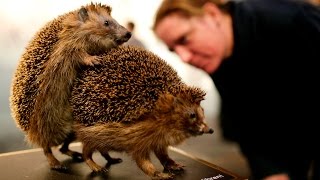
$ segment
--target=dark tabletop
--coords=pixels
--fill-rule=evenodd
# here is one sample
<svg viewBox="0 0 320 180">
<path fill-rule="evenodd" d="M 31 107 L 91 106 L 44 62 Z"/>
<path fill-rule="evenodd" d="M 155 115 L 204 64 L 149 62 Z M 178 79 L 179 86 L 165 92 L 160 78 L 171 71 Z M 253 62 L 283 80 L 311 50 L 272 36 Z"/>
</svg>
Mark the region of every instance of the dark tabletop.
<svg viewBox="0 0 320 180">
<path fill-rule="evenodd" d="M 22 179 L 39 180 L 64 180 L 97 179 L 120 180 L 125 180 L 129 179 L 131 180 L 150 179 L 137 166 L 133 160 L 126 153 L 118 153 L 112 152 L 109 154 L 113 157 L 117 157 L 122 158 L 123 162 L 121 163 L 108 166 L 107 161 L 98 153 L 94 154 L 93 158 L 96 163 L 100 165 L 105 165 L 110 170 L 106 173 L 102 174 L 93 174 L 90 168 L 86 164 L 85 162 L 75 162 L 68 156 L 61 154 L 56 148 L 53 152 L 57 159 L 69 168 L 69 170 L 65 172 L 61 172 L 50 170 L 48 163 L 41 149 L 33 149 L 29 150 L 26 150 L 0 154 L 0 173 L 1 171 L 0 179 L 9 180 L 18 180 Z M 221 180 L 238 179 L 243 179 L 233 173 L 222 168 L 188 154 L 180 149 L 170 147 L 169 154 L 177 163 L 185 165 L 184 172 L 175 176 L 175 179 L 180 180 L 213 180 L 217 179 Z M 157 170 L 162 171 L 163 168 L 157 159 L 152 154 L 152 160 Z M 81 152 L 81 146 L 78 142 L 71 145 L 70 149 Z"/>
</svg>

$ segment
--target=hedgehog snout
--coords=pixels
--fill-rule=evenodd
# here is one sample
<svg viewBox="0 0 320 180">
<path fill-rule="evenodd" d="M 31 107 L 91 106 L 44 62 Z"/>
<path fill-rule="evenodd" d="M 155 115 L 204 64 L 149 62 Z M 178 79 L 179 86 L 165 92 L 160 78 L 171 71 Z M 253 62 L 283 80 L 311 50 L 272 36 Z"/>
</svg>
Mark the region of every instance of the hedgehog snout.
<svg viewBox="0 0 320 180">
<path fill-rule="evenodd" d="M 131 38 L 132 34 L 131 32 L 127 32 L 124 36 L 117 39 L 116 38 L 116 42 L 119 46 L 120 45 L 126 42 Z"/>
<path fill-rule="evenodd" d="M 131 32 L 127 32 L 125 36 L 123 37 L 128 40 L 131 38 L 132 34 Z"/>
<path fill-rule="evenodd" d="M 188 129 L 191 134 L 195 136 L 200 135 L 207 134 L 211 134 L 215 131 L 211 128 L 209 127 L 204 123 L 200 123 L 202 124 L 195 125 L 191 127 Z"/>
<path fill-rule="evenodd" d="M 215 133 L 213 132 L 215 131 L 211 128 L 210 127 L 206 133 L 211 134 Z"/>
<path fill-rule="evenodd" d="M 207 134 L 211 134 L 215 131 L 213 129 L 209 127 L 205 124 L 203 124 L 205 123 L 201 124 L 199 129 L 200 129 L 201 134 L 205 134 L 203 133 Z"/>
</svg>

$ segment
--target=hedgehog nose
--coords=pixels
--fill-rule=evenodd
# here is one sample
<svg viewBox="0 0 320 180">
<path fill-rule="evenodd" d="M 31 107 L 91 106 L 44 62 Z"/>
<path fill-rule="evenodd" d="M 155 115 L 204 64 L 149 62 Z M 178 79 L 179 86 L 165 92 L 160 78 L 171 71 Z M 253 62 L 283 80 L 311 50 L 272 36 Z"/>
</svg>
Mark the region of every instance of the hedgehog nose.
<svg viewBox="0 0 320 180">
<path fill-rule="evenodd" d="M 209 134 L 212 134 L 214 131 L 211 127 L 208 131 Z"/>
<path fill-rule="evenodd" d="M 125 36 L 126 39 L 130 39 L 132 35 L 132 33 L 131 32 L 127 32 L 125 35 Z"/>
</svg>

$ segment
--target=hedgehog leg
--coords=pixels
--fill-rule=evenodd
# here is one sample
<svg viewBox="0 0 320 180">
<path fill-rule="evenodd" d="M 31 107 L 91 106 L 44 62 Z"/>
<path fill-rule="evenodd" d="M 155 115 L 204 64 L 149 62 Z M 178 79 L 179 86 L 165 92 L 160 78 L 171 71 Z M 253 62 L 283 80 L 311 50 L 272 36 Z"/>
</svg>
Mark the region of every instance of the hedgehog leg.
<svg viewBox="0 0 320 180">
<path fill-rule="evenodd" d="M 74 132 L 71 132 L 67 137 L 64 142 L 61 148 L 59 149 L 61 153 L 65 154 L 73 158 L 74 160 L 79 161 L 83 161 L 83 159 L 82 154 L 78 152 L 72 151 L 69 149 L 69 144 L 75 140 L 76 140 L 76 136 Z"/>
<path fill-rule="evenodd" d="M 51 169 L 58 170 L 67 170 L 67 167 L 61 164 L 54 156 L 52 152 L 51 147 L 47 146 L 49 147 L 43 147 L 43 150 L 46 157 L 48 161 L 51 168 Z"/>
<path fill-rule="evenodd" d="M 95 149 L 91 148 L 91 147 L 84 143 L 83 144 L 83 156 L 84 160 L 89 167 L 90 167 L 93 172 L 107 172 L 108 170 L 109 169 L 100 166 L 93 161 L 92 156 Z"/>
<path fill-rule="evenodd" d="M 156 170 L 150 159 L 149 155 L 141 156 L 141 154 L 139 155 L 137 154 L 133 156 L 133 158 L 136 162 L 137 166 L 146 174 L 153 179 L 172 179 L 173 177 L 173 176 L 167 173 L 163 173 Z"/>
<path fill-rule="evenodd" d="M 169 157 L 168 153 L 168 149 L 166 148 L 160 148 L 154 151 L 154 152 L 156 156 L 159 160 L 163 166 L 165 171 L 172 172 L 176 172 L 183 171 L 183 167 L 185 166 L 176 163 L 176 162 Z"/>
<path fill-rule="evenodd" d="M 108 161 L 108 164 L 115 164 L 123 162 L 122 161 L 122 159 L 120 158 L 112 158 L 109 154 L 108 152 L 100 152 L 103 157 Z"/>
</svg>

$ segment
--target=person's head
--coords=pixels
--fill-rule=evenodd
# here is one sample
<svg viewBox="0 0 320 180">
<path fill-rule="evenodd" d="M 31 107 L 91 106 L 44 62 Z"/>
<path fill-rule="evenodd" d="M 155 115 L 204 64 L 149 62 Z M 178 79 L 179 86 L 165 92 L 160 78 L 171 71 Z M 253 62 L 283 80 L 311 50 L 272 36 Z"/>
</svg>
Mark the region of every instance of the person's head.
<svg viewBox="0 0 320 180">
<path fill-rule="evenodd" d="M 168 46 L 171 51 L 175 51 L 183 61 L 202 69 L 209 73 L 213 73 L 219 66 L 223 60 L 231 55 L 233 46 L 233 39 L 232 22 L 231 17 L 228 13 L 228 7 L 222 2 L 218 0 L 163 0 L 156 14 L 153 29 L 156 35 Z"/>
</svg>

